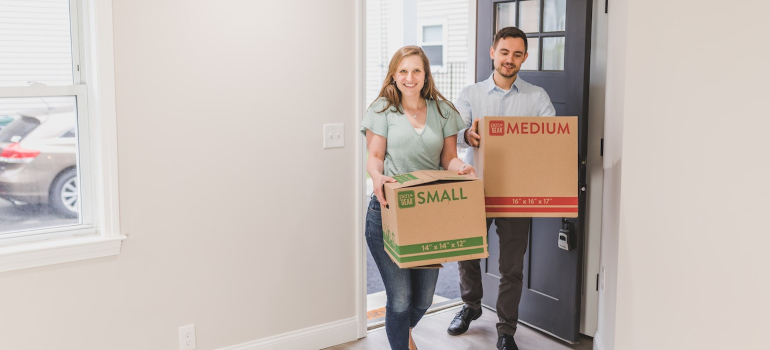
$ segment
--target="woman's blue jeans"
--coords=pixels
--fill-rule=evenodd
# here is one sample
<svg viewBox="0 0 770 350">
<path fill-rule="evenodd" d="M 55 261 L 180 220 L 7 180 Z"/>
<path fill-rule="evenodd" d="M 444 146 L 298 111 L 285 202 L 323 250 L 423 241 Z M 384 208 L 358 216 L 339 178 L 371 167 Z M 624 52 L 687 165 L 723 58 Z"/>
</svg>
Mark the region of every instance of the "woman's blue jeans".
<svg viewBox="0 0 770 350">
<path fill-rule="evenodd" d="M 372 197 L 367 213 L 365 234 L 368 246 L 384 282 L 387 297 L 385 322 L 386 332 L 392 350 L 408 350 L 409 329 L 416 325 L 431 305 L 439 273 L 439 269 L 401 269 L 393 262 L 384 249 L 380 205 L 376 197 Z"/>
</svg>

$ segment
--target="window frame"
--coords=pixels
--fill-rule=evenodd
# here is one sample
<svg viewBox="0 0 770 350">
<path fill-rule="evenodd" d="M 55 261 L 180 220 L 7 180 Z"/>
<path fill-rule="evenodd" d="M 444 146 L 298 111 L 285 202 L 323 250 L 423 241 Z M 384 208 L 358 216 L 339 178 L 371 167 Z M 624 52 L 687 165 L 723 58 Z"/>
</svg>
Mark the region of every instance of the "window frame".
<svg viewBox="0 0 770 350">
<path fill-rule="evenodd" d="M 0 239 L 0 272 L 82 260 L 119 254 L 123 242 L 127 237 L 120 232 L 119 221 L 116 112 L 115 97 L 113 36 L 111 0 L 70 0 L 70 9 L 73 70 L 73 85 L 59 86 L 46 86 L 42 85 L 11 87 L 0 87 L 0 97 L 33 97 L 72 96 L 76 98 L 78 125 L 78 169 L 80 184 L 81 225 L 45 228 L 12 233 Z"/>
<path fill-rule="evenodd" d="M 538 32 L 525 32 L 528 39 L 529 47 L 533 47 L 532 43 L 533 41 L 537 42 L 538 51 L 535 59 L 537 59 L 537 69 L 526 69 L 522 68 L 522 71 L 527 72 L 564 72 L 565 69 L 555 70 L 546 70 L 544 67 L 545 63 L 544 62 L 544 40 L 550 38 L 564 38 L 566 41 L 566 29 L 561 31 L 554 31 L 546 32 L 544 27 L 545 25 L 545 3 L 547 0 L 539 0 L 539 9 Z M 515 4 L 515 26 L 520 28 L 521 16 L 521 12 L 520 5 L 523 0 L 513 0 L 509 1 L 503 1 L 495 4 L 506 3 L 511 3 Z M 495 32 L 498 30 L 499 24 L 495 21 L 494 26 Z M 566 49 L 565 47 L 564 57 L 566 57 Z"/>
<path fill-rule="evenodd" d="M 428 20 L 423 20 L 419 21 L 417 30 L 419 37 L 419 47 L 442 45 L 442 64 L 438 65 L 431 63 L 430 68 L 433 73 L 440 73 L 445 71 L 447 64 L 447 54 L 448 28 L 446 19 L 432 19 Z M 442 30 L 442 42 L 426 42 L 424 39 L 424 27 L 441 26 Z"/>
</svg>

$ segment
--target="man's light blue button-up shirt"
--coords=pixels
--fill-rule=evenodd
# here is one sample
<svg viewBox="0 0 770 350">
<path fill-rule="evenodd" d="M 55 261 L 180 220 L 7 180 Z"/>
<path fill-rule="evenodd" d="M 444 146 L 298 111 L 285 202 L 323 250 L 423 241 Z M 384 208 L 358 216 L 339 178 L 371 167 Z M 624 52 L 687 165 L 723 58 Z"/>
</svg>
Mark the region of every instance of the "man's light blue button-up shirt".
<svg viewBox="0 0 770 350">
<path fill-rule="evenodd" d="M 465 147 L 463 161 L 473 165 L 473 152 L 465 142 L 465 132 L 471 125 L 473 120 L 487 116 L 555 116 L 555 110 L 547 93 L 542 88 L 529 83 L 517 76 L 510 90 L 506 92 L 495 85 L 492 74 L 487 80 L 462 88 L 455 105 L 467 127 L 457 134 L 457 142 L 459 147 Z"/>
</svg>

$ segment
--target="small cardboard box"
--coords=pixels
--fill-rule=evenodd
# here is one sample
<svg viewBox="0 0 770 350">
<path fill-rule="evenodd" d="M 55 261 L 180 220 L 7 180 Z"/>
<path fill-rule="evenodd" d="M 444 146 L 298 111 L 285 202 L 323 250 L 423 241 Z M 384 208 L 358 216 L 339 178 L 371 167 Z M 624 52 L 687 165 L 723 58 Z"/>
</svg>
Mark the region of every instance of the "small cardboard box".
<svg viewBox="0 0 770 350">
<path fill-rule="evenodd" d="M 388 208 L 381 208 L 385 249 L 393 261 L 402 268 L 431 265 L 445 262 L 478 259 L 488 257 L 484 205 L 483 183 L 480 179 L 466 175 L 458 175 L 456 171 L 419 171 L 395 176 L 397 183 L 385 183 L 384 188 L 385 198 L 388 203 Z"/>
<path fill-rule="evenodd" d="M 578 124 L 577 117 L 488 117 L 481 118 L 479 123 L 480 147 L 474 150 L 474 159 L 477 175 L 483 179 L 485 192 L 485 209 L 487 218 L 506 217 L 578 217 Z"/>
</svg>

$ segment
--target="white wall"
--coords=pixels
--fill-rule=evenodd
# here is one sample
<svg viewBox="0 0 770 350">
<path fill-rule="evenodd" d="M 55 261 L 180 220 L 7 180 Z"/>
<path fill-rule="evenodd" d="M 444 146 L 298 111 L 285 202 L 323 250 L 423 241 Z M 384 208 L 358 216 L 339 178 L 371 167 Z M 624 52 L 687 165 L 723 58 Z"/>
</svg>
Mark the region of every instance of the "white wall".
<svg viewBox="0 0 770 350">
<path fill-rule="evenodd" d="M 328 323 L 353 320 L 356 315 L 355 248 L 360 231 L 356 219 L 355 186 L 360 183 L 355 160 L 359 113 L 357 72 L 357 0 L 270 2 L 237 0 L 207 1 L 135 0 L 114 2 L 115 63 L 122 233 L 130 235 L 119 256 L 0 274 L 0 349 L 131 350 L 178 349 L 178 326 L 195 323 L 199 350 L 221 348 Z M 322 150 L 322 123 L 346 123 L 346 148 Z M 337 336 L 346 341 L 355 337 L 349 326 Z"/>
<path fill-rule="evenodd" d="M 767 222 L 770 169 L 767 164 L 770 142 L 768 137 L 767 98 L 770 69 L 766 63 L 770 51 L 764 31 L 768 4 L 755 0 L 733 4 L 688 0 L 660 3 L 637 0 L 618 0 L 610 3 L 609 15 L 605 168 L 605 189 L 602 260 L 607 272 L 607 286 L 600 296 L 599 342 L 607 349 L 659 349 L 770 349 L 770 340 L 767 336 L 770 286 Z"/>
</svg>

